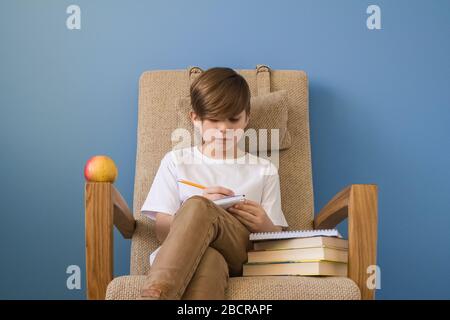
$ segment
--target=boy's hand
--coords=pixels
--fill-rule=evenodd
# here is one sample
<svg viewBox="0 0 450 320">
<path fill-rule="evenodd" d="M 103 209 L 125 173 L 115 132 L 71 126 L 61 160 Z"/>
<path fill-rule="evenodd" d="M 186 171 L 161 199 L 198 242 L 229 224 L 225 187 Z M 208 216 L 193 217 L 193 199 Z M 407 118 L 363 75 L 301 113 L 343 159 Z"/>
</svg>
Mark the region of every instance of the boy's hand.
<svg viewBox="0 0 450 320">
<path fill-rule="evenodd" d="M 219 199 L 223 198 L 227 196 L 233 196 L 234 194 L 235 193 L 231 190 L 221 186 L 211 186 L 213 187 L 208 187 L 205 189 L 203 189 L 203 194 L 202 196 L 207 198 L 213 201 Z"/>
<path fill-rule="evenodd" d="M 237 204 L 227 209 L 231 213 L 240 221 L 245 225 L 250 232 L 262 232 L 279 231 L 279 228 L 274 225 L 268 216 L 263 208 L 260 204 L 256 202 L 251 200 L 245 199 L 244 203 Z"/>
</svg>

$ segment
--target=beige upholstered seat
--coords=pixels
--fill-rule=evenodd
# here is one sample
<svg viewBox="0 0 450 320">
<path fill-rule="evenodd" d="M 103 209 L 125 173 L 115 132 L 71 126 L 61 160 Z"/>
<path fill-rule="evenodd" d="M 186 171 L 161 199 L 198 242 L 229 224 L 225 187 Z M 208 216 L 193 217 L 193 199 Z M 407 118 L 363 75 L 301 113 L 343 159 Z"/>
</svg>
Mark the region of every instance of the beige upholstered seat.
<svg viewBox="0 0 450 320">
<path fill-rule="evenodd" d="M 342 299 L 360 299 L 360 292 L 357 286 L 351 279 L 339 277 L 318 277 L 284 276 L 269 276 L 265 277 L 234 277 L 230 278 L 226 294 L 226 298 L 230 300 L 265 300 L 269 299 L 280 300 L 313 300 L 325 299 L 329 300 Z M 107 288 L 106 299 L 118 300 L 127 299 L 136 299 L 139 294 L 139 290 L 143 284 L 145 276 L 123 276 L 114 279 Z"/>
<path fill-rule="evenodd" d="M 171 70 L 149 71 L 142 74 L 139 85 L 138 135 L 133 210 L 136 221 L 136 227 L 132 239 L 130 276 L 117 277 L 108 285 L 106 299 L 132 299 L 136 297 L 145 275 L 149 269 L 149 254 L 159 246 L 153 227 L 154 222 L 140 214 L 140 210 L 164 154 L 172 149 L 171 132 L 178 127 L 175 111 L 175 99 L 189 94 L 190 77 L 199 69 L 189 68 L 185 70 Z M 270 91 L 287 90 L 289 98 L 288 127 L 292 140 L 290 149 L 279 151 L 279 170 L 281 186 L 282 208 L 291 229 L 312 229 L 314 212 L 310 148 L 308 97 L 308 81 L 305 72 L 296 70 L 270 70 Z M 269 277 L 236 277 L 230 279 L 227 294 L 228 299 L 360 299 L 360 292 L 357 285 L 349 278 L 327 277 L 273 276 Z M 248 82 L 252 95 L 256 95 L 256 69 L 249 70 L 237 70 Z"/>
</svg>

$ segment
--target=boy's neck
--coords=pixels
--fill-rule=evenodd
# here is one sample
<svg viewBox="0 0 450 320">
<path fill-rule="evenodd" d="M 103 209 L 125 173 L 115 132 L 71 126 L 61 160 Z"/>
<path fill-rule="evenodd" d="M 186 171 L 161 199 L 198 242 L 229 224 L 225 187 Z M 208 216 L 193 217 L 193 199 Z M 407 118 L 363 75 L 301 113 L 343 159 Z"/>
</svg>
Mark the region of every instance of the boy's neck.
<svg viewBox="0 0 450 320">
<path fill-rule="evenodd" d="M 214 143 L 207 144 L 203 141 L 202 144 L 198 146 L 199 151 L 206 156 L 210 158 L 217 159 L 236 159 L 241 157 L 246 154 L 245 153 L 244 151 L 237 147 L 237 145 L 235 144 L 227 150 L 223 149 L 223 150 L 215 148 L 213 144 Z"/>
</svg>

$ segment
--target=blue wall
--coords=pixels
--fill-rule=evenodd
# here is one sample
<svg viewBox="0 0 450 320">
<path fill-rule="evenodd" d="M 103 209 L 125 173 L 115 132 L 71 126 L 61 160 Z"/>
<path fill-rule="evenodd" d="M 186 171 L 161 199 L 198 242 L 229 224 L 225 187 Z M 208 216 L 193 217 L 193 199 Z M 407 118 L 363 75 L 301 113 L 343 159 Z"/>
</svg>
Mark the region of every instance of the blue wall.
<svg viewBox="0 0 450 320">
<path fill-rule="evenodd" d="M 334 0 L 305 1 L 120 1 L 2 1 L 0 5 L 0 107 L 0 210 L 2 217 L 0 228 L 0 298 L 84 299 L 85 282 L 83 278 L 82 290 L 67 290 L 66 285 L 66 266 L 74 264 L 81 266 L 84 277 L 84 246 L 83 167 L 86 160 L 94 154 L 109 154 L 120 168 L 116 185 L 131 206 L 132 201 L 136 143 L 138 78 L 143 71 L 153 69 L 180 69 L 190 65 L 252 68 L 259 62 L 277 69 L 304 69 L 310 78 L 310 114 L 316 212 L 339 190 L 350 183 L 376 183 L 379 187 L 379 236 L 378 259 L 381 270 L 381 289 L 377 291 L 377 298 L 450 298 L 450 204 L 449 135 L 450 107 L 449 20 L 450 2 L 445 0 L 396 1 Z M 121 239 L 116 232 L 115 269 L 118 276 L 129 272 L 129 242 Z M 368 30 L 366 26 L 366 9 L 371 3 L 381 6 L 382 30 Z M 66 29 L 66 7 L 74 3 L 81 7 L 81 30 Z"/>
</svg>

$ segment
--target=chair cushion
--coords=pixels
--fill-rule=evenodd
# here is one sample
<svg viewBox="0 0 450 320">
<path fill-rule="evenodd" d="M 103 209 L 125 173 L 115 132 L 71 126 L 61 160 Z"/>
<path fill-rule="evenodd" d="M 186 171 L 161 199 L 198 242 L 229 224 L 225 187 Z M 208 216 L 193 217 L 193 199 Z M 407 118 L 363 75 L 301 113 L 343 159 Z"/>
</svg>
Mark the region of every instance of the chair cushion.
<svg viewBox="0 0 450 320">
<path fill-rule="evenodd" d="M 245 150 L 249 152 L 272 150 L 281 150 L 288 149 L 291 145 L 291 137 L 287 127 L 288 123 L 288 96 L 286 90 L 280 90 L 272 93 L 251 97 L 251 103 L 250 120 L 246 130 L 253 129 L 256 131 L 256 137 L 259 137 L 261 129 L 267 129 L 267 142 L 258 142 L 260 148 L 256 148 L 257 144 L 249 144 L 247 139 L 241 141 L 246 143 Z M 175 105 L 177 117 L 178 127 L 187 129 L 193 138 L 194 127 L 188 113 L 192 110 L 190 97 L 175 98 Z M 279 141 L 278 146 L 271 146 L 271 129 L 279 129 Z"/>
<path fill-rule="evenodd" d="M 278 300 L 317 300 L 321 299 L 330 300 L 350 300 L 361 299 L 359 288 L 351 279 L 343 277 L 314 277 L 292 276 L 260 276 L 256 277 L 230 277 L 226 295 L 227 300 L 265 300 L 269 299 Z M 106 300 L 132 300 L 137 298 L 146 276 L 138 275 L 140 276 L 122 276 L 114 279 L 108 286 L 106 296 Z"/>
</svg>

